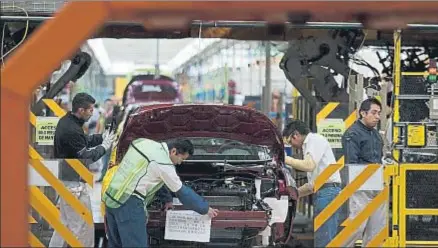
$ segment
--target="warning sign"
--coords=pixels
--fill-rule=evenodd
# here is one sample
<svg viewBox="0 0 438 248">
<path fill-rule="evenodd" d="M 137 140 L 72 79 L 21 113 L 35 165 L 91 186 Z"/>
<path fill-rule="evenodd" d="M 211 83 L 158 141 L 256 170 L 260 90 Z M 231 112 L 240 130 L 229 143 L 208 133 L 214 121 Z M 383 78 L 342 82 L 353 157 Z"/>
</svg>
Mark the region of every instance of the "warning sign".
<svg viewBox="0 0 438 248">
<path fill-rule="evenodd" d="M 54 143 L 54 137 L 57 124 L 60 118 L 56 117 L 37 117 L 36 124 L 36 142 L 40 145 L 53 145 Z"/>
<path fill-rule="evenodd" d="M 319 134 L 327 138 L 327 139 L 331 146 L 331 148 L 342 148 L 342 135 L 344 134 L 345 130 L 345 125 L 343 120 L 341 119 L 325 119 L 320 122 L 317 126 L 317 130 Z"/>
</svg>

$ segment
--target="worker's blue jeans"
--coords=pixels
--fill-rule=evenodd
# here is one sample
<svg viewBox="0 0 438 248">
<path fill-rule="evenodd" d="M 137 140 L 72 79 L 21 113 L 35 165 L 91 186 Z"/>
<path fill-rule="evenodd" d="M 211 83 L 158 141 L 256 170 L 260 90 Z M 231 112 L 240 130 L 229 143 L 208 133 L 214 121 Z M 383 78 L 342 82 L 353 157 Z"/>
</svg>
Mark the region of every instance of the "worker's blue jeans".
<svg viewBox="0 0 438 248">
<path fill-rule="evenodd" d="M 314 233 L 314 247 L 326 247 L 329 243 L 336 235 L 338 230 L 339 224 L 339 209 Z M 314 196 L 314 218 L 334 200 L 341 190 L 341 188 L 333 186 L 330 186 L 325 188 L 320 189 Z"/>
<path fill-rule="evenodd" d="M 105 214 L 107 229 L 108 247 L 148 247 L 148 239 L 146 227 L 147 219 L 143 201 L 136 196 L 132 195 L 127 201 L 126 203 L 118 208 L 110 208 L 106 207 L 106 216 Z"/>
</svg>

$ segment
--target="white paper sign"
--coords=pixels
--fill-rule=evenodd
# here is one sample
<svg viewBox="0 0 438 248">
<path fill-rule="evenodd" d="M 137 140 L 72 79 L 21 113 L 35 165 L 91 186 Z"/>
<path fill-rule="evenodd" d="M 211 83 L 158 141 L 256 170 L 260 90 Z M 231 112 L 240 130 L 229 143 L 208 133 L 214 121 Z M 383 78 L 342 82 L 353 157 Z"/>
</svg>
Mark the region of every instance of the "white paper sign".
<svg viewBox="0 0 438 248">
<path fill-rule="evenodd" d="M 211 218 L 207 215 L 201 215 L 195 212 L 190 210 L 186 210 L 176 211 L 169 210 L 166 212 L 165 239 L 168 240 L 191 241 L 202 242 L 210 242 Z"/>
</svg>

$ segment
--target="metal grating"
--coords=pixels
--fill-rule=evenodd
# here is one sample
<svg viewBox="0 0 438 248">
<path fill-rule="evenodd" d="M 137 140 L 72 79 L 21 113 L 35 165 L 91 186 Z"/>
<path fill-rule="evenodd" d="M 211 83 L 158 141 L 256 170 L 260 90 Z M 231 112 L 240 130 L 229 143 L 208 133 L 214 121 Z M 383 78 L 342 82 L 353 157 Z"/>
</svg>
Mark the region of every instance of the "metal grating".
<svg viewBox="0 0 438 248">
<path fill-rule="evenodd" d="M 400 121 L 405 122 L 421 122 L 425 119 L 429 117 L 429 109 L 427 105 L 426 104 L 427 100 L 400 100 Z"/>
<path fill-rule="evenodd" d="M 410 95 L 427 95 L 427 88 L 424 82 L 424 78 L 421 76 L 402 76 L 400 86 L 400 94 L 403 95 L 409 94 Z"/>
<path fill-rule="evenodd" d="M 204 200 L 205 198 L 209 204 L 210 205 L 216 207 L 240 207 L 244 206 L 244 202 L 242 198 L 238 196 L 203 196 Z"/>
<path fill-rule="evenodd" d="M 429 117 L 429 109 L 426 103 L 429 100 L 400 100 L 400 121 L 405 122 L 419 122 Z M 401 81 L 400 88 L 400 95 L 428 95 L 426 86 L 424 82 L 424 78 L 420 77 L 404 76 Z"/>
<path fill-rule="evenodd" d="M 437 191 L 438 185 L 438 170 L 411 170 L 406 172 L 406 208 L 438 208 L 438 195 Z"/>
<path fill-rule="evenodd" d="M 438 216 L 430 216 L 425 215 L 421 216 L 406 216 L 406 240 L 413 241 L 434 241 L 438 240 Z"/>
<path fill-rule="evenodd" d="M 56 12 L 69 1 L 63 0 L 65 1 L 59 0 L 40 0 L 38 1 L 2 1 L 0 6 L 2 13 L 20 13 L 20 15 L 24 14 L 22 9 L 25 9 L 29 15 L 36 14 L 40 14 L 51 15 Z"/>
</svg>

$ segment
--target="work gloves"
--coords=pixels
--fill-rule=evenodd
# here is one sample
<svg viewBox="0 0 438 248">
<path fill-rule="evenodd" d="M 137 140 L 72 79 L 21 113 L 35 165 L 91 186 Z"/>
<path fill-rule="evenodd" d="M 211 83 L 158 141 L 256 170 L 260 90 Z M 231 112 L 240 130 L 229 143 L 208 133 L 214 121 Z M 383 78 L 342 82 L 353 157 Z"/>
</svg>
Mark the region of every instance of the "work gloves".
<svg viewBox="0 0 438 248">
<path fill-rule="evenodd" d="M 103 140 L 102 145 L 106 151 L 110 149 L 116 137 L 114 132 L 111 132 L 110 134 L 109 130 L 108 130 L 104 132 L 102 136 Z"/>
</svg>

